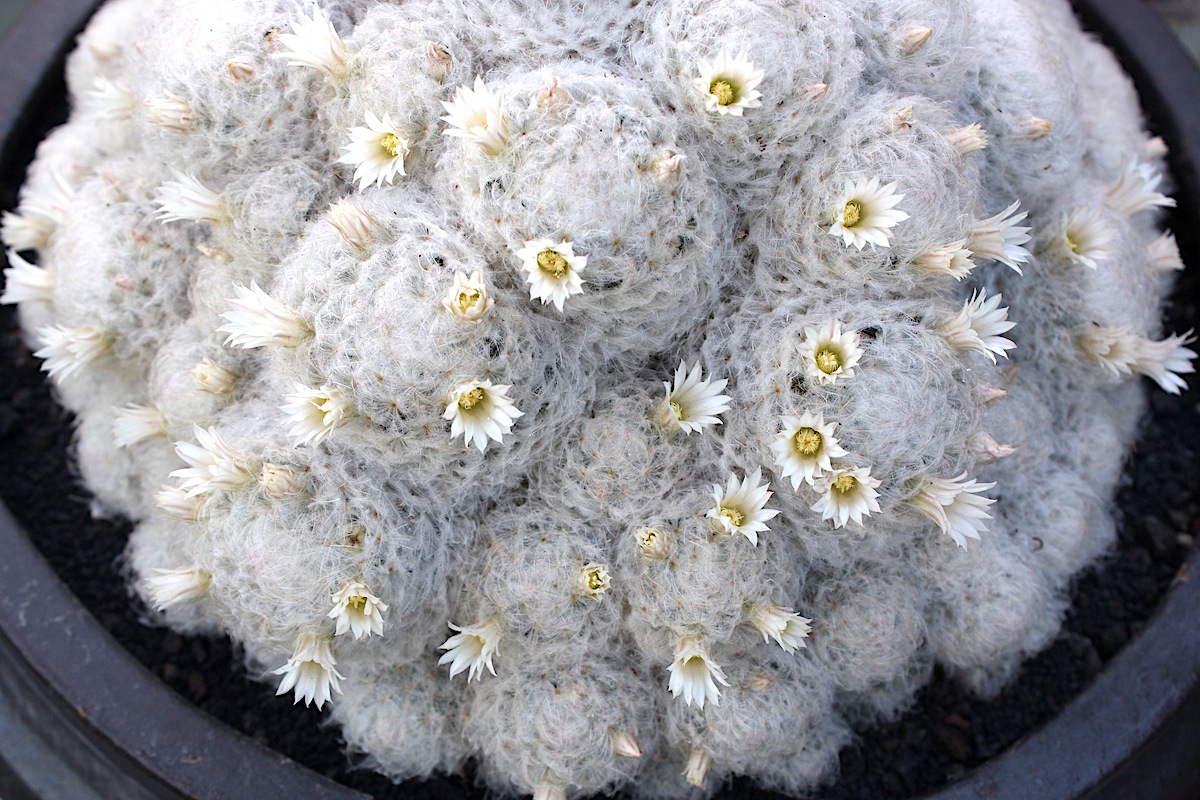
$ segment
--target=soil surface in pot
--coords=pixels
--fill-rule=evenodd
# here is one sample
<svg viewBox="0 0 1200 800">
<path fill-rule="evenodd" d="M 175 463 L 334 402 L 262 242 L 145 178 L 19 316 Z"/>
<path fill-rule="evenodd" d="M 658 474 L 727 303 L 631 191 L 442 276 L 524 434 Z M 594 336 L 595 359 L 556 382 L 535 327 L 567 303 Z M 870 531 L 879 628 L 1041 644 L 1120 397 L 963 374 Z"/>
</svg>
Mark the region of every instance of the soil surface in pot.
<svg viewBox="0 0 1200 800">
<path fill-rule="evenodd" d="M 998 753 L 1047 720 L 1081 691 L 1127 641 L 1135 637 L 1155 608 L 1200 531 L 1200 499 L 1193 487 L 1200 486 L 1200 411 L 1195 388 L 1175 398 L 1149 386 L 1152 412 L 1129 464 L 1116 502 L 1120 512 L 1120 546 L 1097 567 L 1078 577 L 1073 588 L 1074 606 L 1053 646 L 1026 663 L 1016 682 L 991 701 L 976 700 L 941 673 L 920 693 L 906 715 L 867 731 L 841 754 L 841 779 L 818 796 L 827 799 L 912 797 L 937 789 Z M 226 639 L 190 638 L 145 623 L 153 616 L 130 597 L 122 570 L 122 556 L 130 526 L 124 521 L 91 518 L 87 491 L 81 487 L 71 464 L 72 418 L 54 403 L 50 388 L 17 331 L 12 308 L 0 311 L 0 363 L 7 375 L 0 392 L 0 494 L 58 574 L 115 638 L 173 689 L 215 717 L 314 770 L 380 799 L 480 797 L 469 774 L 398 787 L 344 755 L 337 728 L 322 725 L 323 714 L 274 696 L 274 681 L 258 682 L 245 675 L 238 650 Z M 1184 330 L 1197 317 L 1200 276 L 1183 274 L 1166 329 Z M 771 797 L 740 781 L 721 795 L 726 798 Z"/>
</svg>

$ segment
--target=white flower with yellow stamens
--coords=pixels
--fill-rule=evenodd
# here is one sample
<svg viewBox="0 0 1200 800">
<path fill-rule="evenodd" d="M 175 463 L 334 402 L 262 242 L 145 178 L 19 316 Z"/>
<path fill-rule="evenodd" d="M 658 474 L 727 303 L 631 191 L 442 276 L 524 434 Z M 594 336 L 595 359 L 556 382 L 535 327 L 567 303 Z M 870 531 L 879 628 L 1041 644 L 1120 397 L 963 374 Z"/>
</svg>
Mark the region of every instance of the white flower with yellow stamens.
<svg viewBox="0 0 1200 800">
<path fill-rule="evenodd" d="M 1156 190 L 1163 176 L 1148 164 L 1131 162 L 1118 179 L 1107 191 L 1105 197 L 1106 202 L 1110 207 L 1127 216 L 1132 216 L 1141 211 L 1162 207 L 1174 208 L 1177 202 Z"/>
<path fill-rule="evenodd" d="M 289 51 L 277 55 L 289 59 L 288 65 L 315 68 L 331 78 L 340 78 L 345 74 L 348 52 L 344 42 L 334 28 L 328 15 L 320 8 L 314 5 L 312 18 L 292 22 L 292 32 L 280 34 L 278 39 Z"/>
<path fill-rule="evenodd" d="M 56 325 L 40 329 L 36 336 L 43 344 L 33 355 L 44 360 L 40 368 L 56 381 L 61 382 L 81 367 L 98 359 L 107 353 L 113 341 L 111 334 L 93 326 L 83 326 L 71 327 Z"/>
<path fill-rule="evenodd" d="M 767 521 L 779 514 L 778 510 L 765 508 L 766 504 L 772 495 L 767 483 L 762 482 L 761 468 L 739 480 L 732 472 L 724 489 L 718 484 L 712 484 L 715 504 L 706 514 L 717 534 L 732 536 L 741 533 L 756 546 L 758 533 L 768 531 Z"/>
<path fill-rule="evenodd" d="M 1160 271 L 1180 271 L 1185 268 L 1174 235 L 1169 232 L 1164 232 L 1147 246 L 1147 250 L 1151 268 Z"/>
<path fill-rule="evenodd" d="M 840 322 L 833 318 L 820 328 L 804 328 L 804 338 L 797 349 L 804 362 L 806 374 L 821 384 L 834 384 L 839 378 L 846 379 L 853 378 L 855 368 L 864 353 L 858 345 L 859 335 L 853 331 L 842 332 Z"/>
<path fill-rule="evenodd" d="M 239 489 L 254 483 L 260 466 L 252 460 L 229 446 L 213 427 L 206 429 L 194 424 L 193 431 L 197 443 L 181 441 L 175 443 L 176 453 L 190 466 L 170 472 L 170 476 L 179 479 L 179 486 L 190 496 L 212 493 L 216 491 Z"/>
<path fill-rule="evenodd" d="M 1021 226 L 1017 224 L 1026 218 L 1027 212 L 1015 213 L 1021 204 L 1018 200 L 999 213 L 986 219 L 974 221 L 968 235 L 967 246 L 975 256 L 1001 262 L 1021 275 L 1019 264 L 1029 261 L 1030 253 L 1023 245 L 1030 240 L 1029 227 Z"/>
<path fill-rule="evenodd" d="M 355 412 L 349 400 L 341 391 L 327 383 L 315 389 L 294 382 L 294 391 L 283 396 L 287 402 L 279 408 L 288 415 L 286 421 L 291 425 L 288 434 L 296 445 L 319 444 L 335 430 L 345 424 Z"/>
<path fill-rule="evenodd" d="M 965 247 L 966 238 L 936 248 L 912 260 L 912 265 L 929 273 L 947 275 L 957 280 L 961 280 L 969 274 L 974 269 L 975 265 L 971 257 L 974 253 Z"/>
<path fill-rule="evenodd" d="M 474 443 L 481 453 L 485 451 L 489 441 L 502 442 L 504 436 L 510 433 L 513 422 L 523 415 L 508 396 L 511 385 L 496 385 L 487 379 L 463 382 L 450 392 L 443 418 L 451 421 L 451 439 L 462 433 L 466 447 Z"/>
<path fill-rule="evenodd" d="M 172 569 L 154 569 L 155 576 L 146 578 L 144 582 L 147 593 L 154 608 L 159 611 L 164 611 L 172 606 L 193 602 L 205 596 L 210 588 L 212 579 L 210 573 L 195 567 Z"/>
<path fill-rule="evenodd" d="M 228 300 L 234 308 L 220 315 L 228 322 L 216 331 L 229 334 L 224 344 L 248 349 L 267 346 L 293 347 L 312 335 L 312 330 L 299 314 L 271 297 L 252 281 L 249 289 L 236 283 L 233 287 L 237 296 Z"/>
<path fill-rule="evenodd" d="M 523 247 L 516 251 L 516 256 L 521 260 L 522 268 L 527 274 L 526 278 L 530 286 L 530 299 L 540 299 L 543 304 L 552 302 L 561 313 L 565 299 L 584 291 L 580 274 L 586 266 L 588 256 L 574 254 L 572 241 L 557 242 L 544 238 L 526 241 Z"/>
<path fill-rule="evenodd" d="M 467 669 L 468 672 L 467 682 L 482 676 L 484 666 L 494 677 L 496 673 L 492 659 L 497 652 L 503 633 L 498 623 L 491 621 L 486 621 L 473 626 L 461 627 L 449 622 L 449 627 L 458 633 L 448 638 L 438 649 L 448 651 L 439 658 L 438 665 L 450 663 L 450 679 Z"/>
<path fill-rule="evenodd" d="M 576 590 L 580 596 L 587 597 L 599 602 L 604 594 L 610 588 L 611 580 L 607 566 L 602 564 L 590 563 L 582 567 L 577 574 L 575 584 Z"/>
<path fill-rule="evenodd" d="M 812 484 L 815 478 L 824 471 L 832 469 L 831 459 L 848 455 L 833 435 L 837 422 L 824 422 L 823 414 L 806 411 L 800 416 L 784 416 L 783 427 L 770 447 L 782 478 L 790 478 L 794 490 L 798 490 L 802 481 Z"/>
<path fill-rule="evenodd" d="M 0 296 L 0 304 L 17 304 L 31 302 L 51 302 L 55 283 L 55 274 L 48 269 L 34 265 L 19 255 L 16 250 L 9 250 L 7 255 L 10 266 L 3 271 L 5 286 L 4 292 Z"/>
<path fill-rule="evenodd" d="M 373 635 L 383 636 L 384 622 L 382 614 L 389 606 L 373 594 L 365 583 L 360 580 L 354 579 L 346 582 L 331 598 L 334 606 L 327 616 L 335 621 L 335 636 L 351 632 L 356 640 Z"/>
<path fill-rule="evenodd" d="M 670 547 L 669 535 L 662 528 L 646 526 L 634 530 L 634 536 L 642 555 L 646 558 L 653 560 L 661 560 L 666 558 L 669 553 Z"/>
<path fill-rule="evenodd" d="M 694 86 L 702 95 L 707 111 L 723 115 L 743 116 L 745 109 L 761 107 L 761 93 L 755 89 L 764 79 L 764 70 L 755 69 L 753 64 L 743 53 L 731 58 L 727 49 L 722 48 L 713 61 L 699 61 L 700 76 L 692 81 Z"/>
<path fill-rule="evenodd" d="M 114 443 L 120 448 L 129 448 L 141 441 L 167 435 L 167 423 L 162 413 L 157 407 L 150 405 L 131 404 L 115 411 L 113 422 L 113 433 Z"/>
<path fill-rule="evenodd" d="M 1006 351 L 1016 347 L 1015 343 L 1001 335 L 1015 327 L 1015 323 L 1007 319 L 1007 307 L 1001 308 L 1002 295 L 998 294 L 989 298 L 979 289 L 955 316 L 938 326 L 938 330 L 950 345 L 958 349 L 976 351 L 986 356 L 995 364 L 997 354 L 1007 358 Z"/>
<path fill-rule="evenodd" d="M 495 93 L 477 75 L 473 88 L 457 87 L 452 101 L 441 101 L 447 114 L 440 118 L 449 125 L 443 135 L 464 138 L 476 143 L 487 155 L 498 156 L 505 148 L 511 133 L 504 111 L 501 97 Z"/>
<path fill-rule="evenodd" d="M 156 217 L 163 223 L 181 220 L 219 222 L 229 219 L 229 211 L 225 201 L 221 194 L 206 187 L 193 176 L 174 170 L 176 180 L 162 183 L 153 201 L 160 207 Z"/>
<path fill-rule="evenodd" d="M 334 692 L 341 694 L 340 681 L 346 679 L 334 669 L 336 665 L 331 643 L 327 638 L 306 634 L 301 637 L 291 659 L 283 666 L 272 672 L 284 676 L 276 693 L 277 697 L 295 689 L 295 704 L 303 700 L 306 706 L 313 703 L 320 710 Z"/>
<path fill-rule="evenodd" d="M 356 166 L 353 179 L 359 183 L 360 190 L 365 189 L 374 183 L 381 186 L 385 183 L 392 184 L 396 175 L 405 175 L 404 159 L 410 151 L 410 139 L 402 129 L 392 122 L 387 112 L 381 119 L 368 110 L 365 114 L 366 127 L 358 126 L 349 129 L 350 143 L 343 146 L 345 152 L 336 162 Z"/>
<path fill-rule="evenodd" d="M 860 250 L 868 243 L 874 246 L 889 247 L 887 230 L 910 217 L 907 213 L 896 208 L 905 195 L 895 194 L 896 182 L 881 186 L 878 177 L 869 178 L 846 179 L 843 190 L 835 204 L 832 224 L 828 231 L 830 235 L 841 236 L 846 246 L 853 246 Z"/>
<path fill-rule="evenodd" d="M 712 661 L 705 643 L 698 636 L 684 636 L 679 639 L 675 646 L 674 659 L 669 668 L 668 688 L 674 697 L 683 697 L 686 705 L 691 706 L 694 702 L 698 709 L 702 709 L 707 701 L 719 705 L 720 693 L 717 683 L 726 686 L 730 686 L 721 667 Z"/>
<path fill-rule="evenodd" d="M 461 321 L 478 325 L 495 303 L 488 291 L 481 270 L 476 270 L 468 277 L 460 271 L 456 271 L 454 281 L 442 303 L 443 308 Z"/>
<path fill-rule="evenodd" d="M 833 520 L 836 528 L 844 527 L 850 519 L 861 525 L 863 516 L 880 512 L 876 489 L 882 482 L 870 476 L 870 468 L 836 468 L 817 477 L 813 488 L 821 495 L 811 509 L 822 514 L 822 520 Z"/>
<path fill-rule="evenodd" d="M 720 393 L 727 384 L 727 380 L 709 381 L 702 380 L 702 369 L 699 362 L 689 369 L 682 359 L 675 372 L 673 384 L 663 382 L 666 395 L 657 408 L 656 419 L 658 423 L 669 430 L 681 430 L 688 434 L 703 431 L 703 426 L 722 424 L 716 415 L 723 413 L 730 408 L 730 397 Z"/>
<path fill-rule="evenodd" d="M 976 479 L 966 480 L 967 472 L 963 473 L 952 479 L 935 479 L 926 483 L 910 502 L 920 511 L 936 523 L 944 533 L 948 534 L 958 546 L 966 548 L 966 539 L 980 539 L 980 533 L 988 530 L 984 520 L 992 519 L 985 509 L 997 501 L 977 494 L 995 487 L 994 482 L 980 483 Z"/>
<path fill-rule="evenodd" d="M 811 632 L 811 620 L 795 613 L 792 609 L 784 608 L 765 601 L 754 606 L 748 615 L 747 620 L 754 629 L 763 635 L 764 641 L 769 641 L 772 637 L 786 653 L 794 653 L 797 649 L 806 647 L 805 639 Z"/>
<path fill-rule="evenodd" d="M 233 392 L 238 377 L 236 373 L 206 356 L 203 360 L 189 370 L 189 374 L 200 391 L 219 397 L 227 397 Z"/>
<path fill-rule="evenodd" d="M 1106 221 L 1100 209 L 1093 207 L 1081 207 L 1075 209 L 1065 217 L 1055 241 L 1056 248 L 1060 256 L 1069 262 L 1081 264 L 1092 269 L 1097 269 L 1098 263 L 1110 257 L 1116 252 L 1114 231 Z"/>
</svg>

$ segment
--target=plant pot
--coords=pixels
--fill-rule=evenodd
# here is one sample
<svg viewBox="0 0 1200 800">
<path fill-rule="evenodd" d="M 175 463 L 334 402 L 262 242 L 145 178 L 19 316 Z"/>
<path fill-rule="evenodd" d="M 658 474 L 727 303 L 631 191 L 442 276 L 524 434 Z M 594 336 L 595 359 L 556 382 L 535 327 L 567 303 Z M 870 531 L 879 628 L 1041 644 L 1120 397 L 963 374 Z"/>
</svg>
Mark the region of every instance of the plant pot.
<svg viewBox="0 0 1200 800">
<path fill-rule="evenodd" d="M 368 795 L 329 780 L 210 717 L 171 690 L 122 647 L 62 583 L 32 541 L 41 538 L 37 525 L 22 526 L 0 505 L 0 720 L 0 796 L 12 800 L 29 797 L 116 798 L 317 798 L 365 800 Z M 1192 798 L 1200 787 L 1200 628 L 1194 609 L 1200 606 L 1200 555 L 1193 551 L 1155 615 L 1093 683 L 1048 724 L 957 783 L 928 797 L 938 800 L 993 798 Z M 1144 6 L 1123 0 L 1080 0 L 1078 10 L 1086 26 L 1102 35 L 1137 81 L 1152 128 L 1168 140 L 1179 205 L 1172 223 L 1186 260 L 1200 270 L 1200 75 L 1163 24 Z M 0 66 L 6 82 L 0 91 L 1 199 L 11 209 L 24 167 L 45 130 L 65 116 L 62 59 L 91 10 L 93 0 L 40 0 L 3 44 Z M 407 786 L 389 797 L 466 797 L 474 794 L 462 779 Z M 1196 430 L 1193 399 L 1158 402 Z M 1200 298 L 1196 277 L 1185 274 L 1179 290 L 1185 297 Z M 758 796 L 754 789 L 738 784 L 725 797 Z M 120 529 L 110 525 L 104 536 L 120 537 Z M 13 328 L 11 312 L 5 311 L 4 328 Z M 4 389 L 6 403 L 18 388 Z M 0 423 L 0 441 L 10 432 Z"/>
</svg>

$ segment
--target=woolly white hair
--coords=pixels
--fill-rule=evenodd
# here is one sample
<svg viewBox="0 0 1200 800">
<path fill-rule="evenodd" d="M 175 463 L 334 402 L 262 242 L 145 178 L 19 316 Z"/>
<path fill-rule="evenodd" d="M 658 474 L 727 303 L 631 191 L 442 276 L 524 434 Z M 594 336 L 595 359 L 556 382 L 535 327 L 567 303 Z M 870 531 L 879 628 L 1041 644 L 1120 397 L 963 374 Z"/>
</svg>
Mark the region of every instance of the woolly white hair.
<svg viewBox="0 0 1200 800">
<path fill-rule="evenodd" d="M 299 642 L 321 641 L 344 679 L 331 704 L 350 748 L 394 780 L 456 770 L 470 757 L 494 790 L 553 798 L 627 789 L 651 799 L 710 793 L 732 774 L 796 795 L 832 779 L 852 726 L 900 713 L 938 665 L 980 694 L 994 693 L 1059 630 L 1069 581 L 1113 544 L 1112 494 L 1146 402 L 1132 373 L 1189 372 L 1191 352 L 1155 344 L 1166 281 L 1152 263 L 1158 173 L 1131 87 L 1107 51 L 1081 33 L 1061 0 L 672 0 L 655 4 L 541 0 L 255 0 L 113 0 L 98 12 L 67 65 L 74 116 L 43 143 L 3 238 L 28 261 L 9 300 L 77 420 L 77 460 L 100 511 L 131 517 L 130 580 L 176 630 L 230 635 L 264 676 L 291 660 Z M 671 376 L 696 372 L 692 396 L 728 395 L 728 410 L 690 431 L 673 424 Z M 370 637 L 344 636 L 347 587 L 378 599 Z M 355 181 L 359 158 L 387 164 L 390 180 Z M 763 617 L 797 625 L 782 649 Z M 303 681 L 331 681 L 333 665 L 313 660 Z M 1080 345 L 1099 325 L 1113 341 L 1107 349 Z M 762 531 L 729 536 L 750 517 Z M 467 675 L 446 680 L 439 657 Z"/>
</svg>

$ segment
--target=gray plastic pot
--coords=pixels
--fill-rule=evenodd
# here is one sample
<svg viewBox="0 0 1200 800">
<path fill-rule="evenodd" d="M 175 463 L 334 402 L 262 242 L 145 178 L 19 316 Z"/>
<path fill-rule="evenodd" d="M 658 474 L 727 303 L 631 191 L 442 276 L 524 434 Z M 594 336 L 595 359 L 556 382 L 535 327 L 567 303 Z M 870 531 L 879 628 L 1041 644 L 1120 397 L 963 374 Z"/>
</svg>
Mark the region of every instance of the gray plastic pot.
<svg viewBox="0 0 1200 800">
<path fill-rule="evenodd" d="M 254 798 L 258 800 L 369 800 L 364 794 L 325 779 L 208 716 L 171 691 L 119 645 L 63 585 L 4 506 L 0 505 L 0 796 L 7 800 L 45 799 L 106 800 Z M 1089 687 L 1052 721 L 961 781 L 929 796 L 927 800 L 1183 800 L 1200 796 L 1200 554 L 1194 552 L 1154 617 Z M 1173 226 L 1187 262 L 1200 265 L 1200 73 L 1161 21 L 1138 0 L 1078 0 L 1077 9 L 1085 25 L 1114 49 L 1138 85 L 1151 125 L 1169 142 L 1179 204 Z M 0 142 L 0 199 L 10 208 L 36 140 L 63 113 L 62 59 L 92 10 L 94 0 L 38 0 L 0 48 Z M 434 782 L 413 791 L 425 797 L 449 796 Z"/>
</svg>

